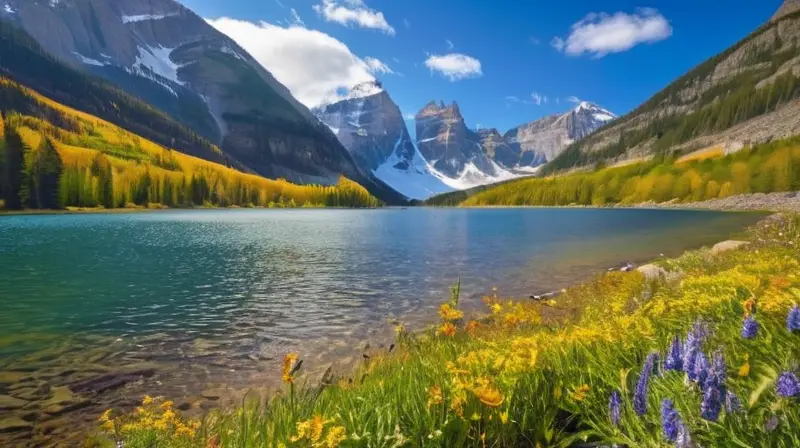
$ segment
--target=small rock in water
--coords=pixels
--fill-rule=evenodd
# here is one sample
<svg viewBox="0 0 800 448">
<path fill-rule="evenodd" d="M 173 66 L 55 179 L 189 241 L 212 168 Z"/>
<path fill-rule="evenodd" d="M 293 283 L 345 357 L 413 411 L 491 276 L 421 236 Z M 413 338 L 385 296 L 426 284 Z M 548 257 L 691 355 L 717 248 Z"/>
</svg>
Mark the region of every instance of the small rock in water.
<svg viewBox="0 0 800 448">
<path fill-rule="evenodd" d="M 18 417 L 11 417 L 0 420 L 0 433 L 13 432 L 32 429 L 32 425 L 31 423 L 21 419 Z"/>
</svg>

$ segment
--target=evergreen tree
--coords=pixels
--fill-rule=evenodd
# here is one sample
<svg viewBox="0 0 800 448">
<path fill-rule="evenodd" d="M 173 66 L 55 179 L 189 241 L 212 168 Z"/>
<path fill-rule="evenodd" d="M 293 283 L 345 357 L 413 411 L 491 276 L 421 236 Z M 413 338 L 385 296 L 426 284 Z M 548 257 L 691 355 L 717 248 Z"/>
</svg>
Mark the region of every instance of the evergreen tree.
<svg viewBox="0 0 800 448">
<path fill-rule="evenodd" d="M 27 149 L 21 137 L 15 128 L 7 125 L 5 131 L 5 152 L 4 171 L 3 175 L 4 185 L 3 191 L 6 208 L 14 210 L 22 209 L 28 200 L 28 183 L 25 177 L 25 154 Z"/>
<path fill-rule="evenodd" d="M 103 154 L 99 152 L 92 161 L 91 171 L 93 176 L 97 178 L 98 185 L 97 200 L 99 204 L 106 208 L 115 208 L 114 197 L 113 174 L 113 168 L 107 157 Z"/>
<path fill-rule="evenodd" d="M 47 137 L 42 139 L 38 149 L 30 153 L 28 170 L 28 177 L 30 196 L 28 202 L 28 207 L 42 209 L 52 209 L 59 208 L 59 188 L 60 180 L 63 170 L 63 165 L 60 157 L 52 141 Z"/>
</svg>

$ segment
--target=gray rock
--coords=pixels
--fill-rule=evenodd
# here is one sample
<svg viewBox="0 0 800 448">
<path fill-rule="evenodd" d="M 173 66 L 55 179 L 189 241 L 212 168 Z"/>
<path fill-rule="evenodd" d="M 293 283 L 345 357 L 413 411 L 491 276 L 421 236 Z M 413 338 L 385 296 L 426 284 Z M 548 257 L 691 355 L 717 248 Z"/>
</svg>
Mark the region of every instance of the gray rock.
<svg viewBox="0 0 800 448">
<path fill-rule="evenodd" d="M 638 267 L 636 270 L 644 275 L 648 281 L 653 281 L 662 279 L 666 279 L 667 273 L 663 268 L 653 264 L 648 264 Z"/>
<path fill-rule="evenodd" d="M 713 246 L 710 252 L 712 255 L 716 255 L 722 253 L 738 249 L 742 247 L 750 244 L 749 242 L 732 240 L 726 240 L 728 241 L 721 242 Z"/>
</svg>

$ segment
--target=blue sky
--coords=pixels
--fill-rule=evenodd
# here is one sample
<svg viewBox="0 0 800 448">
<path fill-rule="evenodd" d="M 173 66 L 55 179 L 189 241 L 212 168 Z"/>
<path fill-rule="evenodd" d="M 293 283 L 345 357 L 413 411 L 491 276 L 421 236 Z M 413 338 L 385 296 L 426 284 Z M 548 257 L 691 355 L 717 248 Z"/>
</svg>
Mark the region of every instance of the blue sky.
<svg viewBox="0 0 800 448">
<path fill-rule="evenodd" d="M 495 127 L 504 131 L 516 125 L 570 108 L 569 97 L 593 101 L 618 114 L 626 113 L 686 71 L 729 46 L 763 24 L 778 8 L 782 0 L 665 0 L 646 2 L 623 0 L 604 1 L 572 0 L 558 2 L 497 0 L 182 0 L 184 4 L 234 38 L 286 84 L 300 100 L 310 105 L 334 94 L 347 84 L 374 76 L 381 80 L 404 114 L 414 114 L 430 100 L 457 101 L 469 126 Z"/>
</svg>

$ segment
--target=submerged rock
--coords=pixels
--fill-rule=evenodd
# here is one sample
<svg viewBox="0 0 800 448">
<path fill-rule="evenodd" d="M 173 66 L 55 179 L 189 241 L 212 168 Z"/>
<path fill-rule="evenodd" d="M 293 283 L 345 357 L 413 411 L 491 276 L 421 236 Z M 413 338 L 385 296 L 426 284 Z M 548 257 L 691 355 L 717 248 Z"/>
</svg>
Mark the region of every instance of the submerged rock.
<svg viewBox="0 0 800 448">
<path fill-rule="evenodd" d="M 0 410 L 12 410 L 21 408 L 29 403 L 28 401 L 6 395 L 0 395 Z"/>
<path fill-rule="evenodd" d="M 32 424 L 18 417 L 11 417 L 9 418 L 5 418 L 0 420 L 0 433 L 21 431 L 26 430 L 32 429 Z"/>
</svg>

